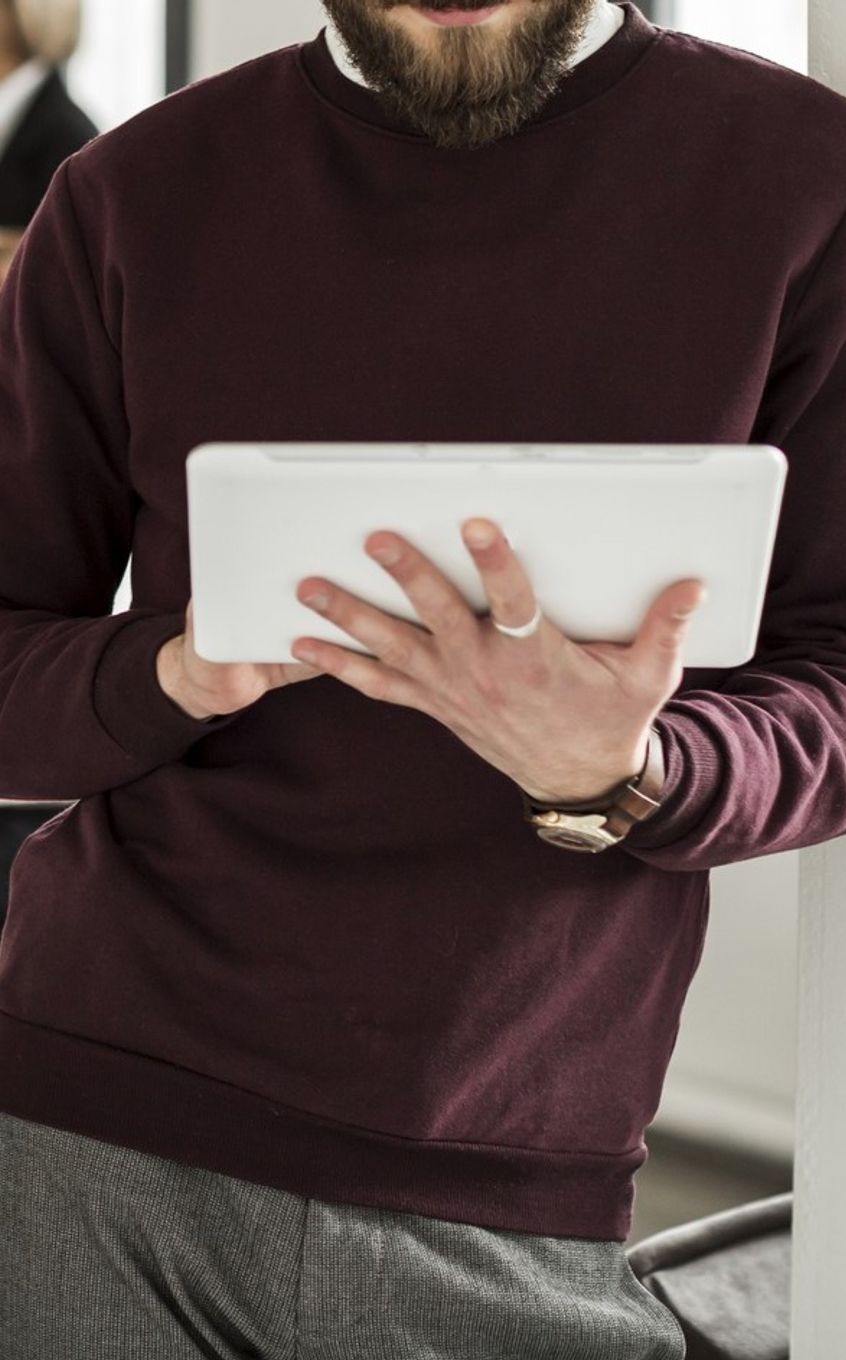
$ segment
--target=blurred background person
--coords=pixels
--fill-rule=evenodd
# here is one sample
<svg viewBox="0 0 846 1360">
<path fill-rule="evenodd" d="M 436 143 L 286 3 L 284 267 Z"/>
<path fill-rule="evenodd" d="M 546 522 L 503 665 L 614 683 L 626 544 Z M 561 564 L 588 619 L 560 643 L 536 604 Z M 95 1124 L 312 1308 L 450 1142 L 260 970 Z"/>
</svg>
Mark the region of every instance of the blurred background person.
<svg viewBox="0 0 846 1360">
<path fill-rule="evenodd" d="M 81 27 L 81 0 L 0 0 L 0 283 L 2 287 L 18 242 L 42 199 L 59 164 L 98 134 L 98 128 L 70 98 L 59 70 L 78 47 Z"/>
</svg>

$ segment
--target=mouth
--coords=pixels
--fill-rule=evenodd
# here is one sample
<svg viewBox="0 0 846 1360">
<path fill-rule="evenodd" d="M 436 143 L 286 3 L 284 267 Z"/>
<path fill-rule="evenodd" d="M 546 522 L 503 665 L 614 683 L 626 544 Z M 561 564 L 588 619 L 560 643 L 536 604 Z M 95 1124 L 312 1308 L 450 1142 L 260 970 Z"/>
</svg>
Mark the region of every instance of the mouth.
<svg viewBox="0 0 846 1360">
<path fill-rule="evenodd" d="M 481 23 L 503 8 L 504 0 L 499 3 L 475 9 L 465 9 L 449 8 L 437 10 L 428 8 L 424 6 L 416 6 L 423 17 L 434 24 L 447 27 L 457 27 L 473 25 Z"/>
</svg>

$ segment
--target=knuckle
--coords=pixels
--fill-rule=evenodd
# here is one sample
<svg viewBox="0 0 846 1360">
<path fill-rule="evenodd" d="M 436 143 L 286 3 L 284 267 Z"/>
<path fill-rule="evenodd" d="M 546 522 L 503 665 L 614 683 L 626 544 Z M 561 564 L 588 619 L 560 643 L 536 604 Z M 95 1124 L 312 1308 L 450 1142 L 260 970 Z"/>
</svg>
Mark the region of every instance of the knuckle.
<svg viewBox="0 0 846 1360">
<path fill-rule="evenodd" d="M 682 626 L 669 633 L 662 633 L 657 640 L 658 649 L 664 653 L 671 654 L 677 651 L 687 629 Z"/>
<path fill-rule="evenodd" d="M 439 608 L 436 627 L 437 631 L 448 632 L 456 632 L 464 624 L 466 617 L 466 606 L 456 601 L 450 601 Z"/>
<path fill-rule="evenodd" d="M 414 589 L 421 576 L 420 567 L 413 557 L 406 551 L 397 562 L 391 564 L 390 569 L 391 573 L 400 585 L 403 590 Z"/>
<path fill-rule="evenodd" d="M 390 702 L 391 692 L 391 685 L 390 680 L 378 672 L 368 674 L 359 686 L 364 694 L 370 699 L 383 702 Z"/>
<path fill-rule="evenodd" d="M 525 603 L 521 595 L 511 594 L 513 595 L 500 595 L 495 598 L 491 597 L 491 616 L 500 621 L 514 619 L 518 619 L 518 625 L 527 621 L 534 611 L 534 603 Z"/>
<path fill-rule="evenodd" d="M 395 669 L 404 670 L 410 666 L 412 658 L 412 651 L 408 643 L 400 639 L 391 638 L 379 652 L 382 660 L 386 665 Z"/>
</svg>

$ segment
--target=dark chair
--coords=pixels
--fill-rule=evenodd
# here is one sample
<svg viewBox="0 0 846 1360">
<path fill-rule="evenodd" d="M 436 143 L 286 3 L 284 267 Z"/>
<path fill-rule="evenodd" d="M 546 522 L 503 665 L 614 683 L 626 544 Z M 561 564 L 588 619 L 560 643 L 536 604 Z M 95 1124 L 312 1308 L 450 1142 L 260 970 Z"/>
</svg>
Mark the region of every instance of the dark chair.
<svg viewBox="0 0 846 1360">
<path fill-rule="evenodd" d="M 721 1212 L 657 1234 L 634 1245 L 626 1253 L 634 1274 L 677 1318 L 687 1341 L 687 1360 L 788 1360 L 790 1335 L 792 1196 L 790 1192 Z"/>
<path fill-rule="evenodd" d="M 12 863 L 24 840 L 69 804 L 63 802 L 47 804 L 6 803 L 0 805 L 0 932 L 4 924 L 8 902 L 9 879 Z"/>
</svg>

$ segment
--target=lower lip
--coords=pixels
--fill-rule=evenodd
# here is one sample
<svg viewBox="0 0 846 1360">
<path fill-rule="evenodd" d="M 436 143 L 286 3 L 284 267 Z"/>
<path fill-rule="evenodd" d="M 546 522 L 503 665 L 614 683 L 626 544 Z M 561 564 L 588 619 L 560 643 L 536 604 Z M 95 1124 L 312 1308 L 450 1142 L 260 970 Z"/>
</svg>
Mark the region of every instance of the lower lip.
<svg viewBox="0 0 846 1360">
<path fill-rule="evenodd" d="M 452 27 L 478 24 L 492 15 L 502 7 L 501 3 L 490 7 L 469 11 L 450 10 L 444 11 L 434 11 L 421 8 L 420 12 L 431 22 L 439 25 Z"/>
</svg>

